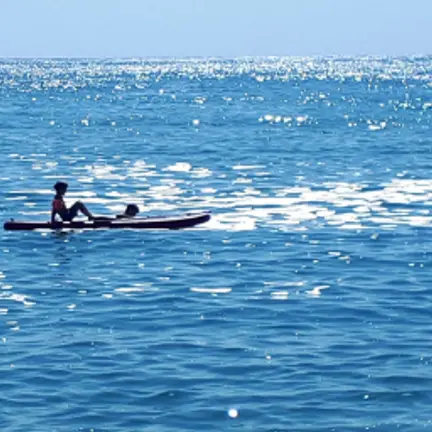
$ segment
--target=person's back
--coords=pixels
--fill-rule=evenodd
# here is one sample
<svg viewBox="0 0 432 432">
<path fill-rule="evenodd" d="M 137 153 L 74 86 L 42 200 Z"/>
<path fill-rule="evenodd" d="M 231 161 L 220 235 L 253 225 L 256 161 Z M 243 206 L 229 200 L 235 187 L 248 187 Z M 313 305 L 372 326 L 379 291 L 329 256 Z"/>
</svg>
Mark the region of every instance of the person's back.
<svg viewBox="0 0 432 432">
<path fill-rule="evenodd" d="M 59 215 L 63 218 L 67 212 L 67 208 L 64 201 L 63 196 L 65 192 L 67 189 L 67 184 L 62 182 L 58 182 L 54 187 L 56 191 L 56 194 L 52 202 L 52 211 Z"/>
</svg>

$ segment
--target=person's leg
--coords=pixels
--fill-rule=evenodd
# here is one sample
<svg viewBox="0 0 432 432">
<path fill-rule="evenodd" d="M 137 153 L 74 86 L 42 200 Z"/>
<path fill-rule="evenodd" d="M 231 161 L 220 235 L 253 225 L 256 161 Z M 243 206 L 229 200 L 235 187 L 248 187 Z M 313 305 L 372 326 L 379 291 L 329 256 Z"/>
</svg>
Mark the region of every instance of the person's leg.
<svg viewBox="0 0 432 432">
<path fill-rule="evenodd" d="M 69 212 L 69 220 L 71 221 L 77 216 L 78 212 L 81 212 L 91 220 L 93 219 L 93 215 L 91 213 L 87 208 L 81 201 L 77 201 L 70 207 Z"/>
<path fill-rule="evenodd" d="M 68 210 L 66 211 L 65 211 L 61 213 L 60 212 L 60 216 L 63 222 L 69 222 L 71 221 L 70 216 L 70 214 Z"/>
</svg>

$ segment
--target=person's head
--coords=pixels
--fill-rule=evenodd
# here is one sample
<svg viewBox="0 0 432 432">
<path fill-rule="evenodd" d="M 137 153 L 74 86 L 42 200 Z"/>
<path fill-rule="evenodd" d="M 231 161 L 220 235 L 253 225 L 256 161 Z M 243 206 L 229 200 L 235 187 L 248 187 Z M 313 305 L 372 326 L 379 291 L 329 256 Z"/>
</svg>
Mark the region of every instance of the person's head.
<svg viewBox="0 0 432 432">
<path fill-rule="evenodd" d="M 137 205 L 133 204 L 128 204 L 125 211 L 125 214 L 132 217 L 138 214 L 139 213 L 139 209 Z"/>
<path fill-rule="evenodd" d="M 54 186 L 54 188 L 58 194 L 63 195 L 66 193 L 68 186 L 68 184 L 60 181 L 61 182 L 57 182 Z"/>
</svg>

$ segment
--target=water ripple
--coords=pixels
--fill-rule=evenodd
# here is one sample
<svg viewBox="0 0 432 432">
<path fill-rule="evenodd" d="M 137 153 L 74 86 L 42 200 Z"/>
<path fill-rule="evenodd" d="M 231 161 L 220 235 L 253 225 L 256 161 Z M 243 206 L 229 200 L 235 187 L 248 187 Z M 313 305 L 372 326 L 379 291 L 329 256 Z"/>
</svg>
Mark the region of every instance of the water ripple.
<svg viewBox="0 0 432 432">
<path fill-rule="evenodd" d="M 389 58 L 267 58 L 232 59 L 32 60 L 0 60 L 0 215 L 4 218 L 48 220 L 55 180 L 69 181 L 68 204 L 80 198 L 98 215 L 123 211 L 126 204 L 136 202 L 146 216 L 211 209 L 212 221 L 195 229 L 178 231 L 4 232 L 0 235 L 0 344 L 1 361 L 0 422 L 2 432 L 34 431 L 233 430 L 359 431 L 424 430 L 430 427 L 430 356 L 431 256 L 430 235 L 432 202 L 431 155 L 431 57 Z"/>
</svg>

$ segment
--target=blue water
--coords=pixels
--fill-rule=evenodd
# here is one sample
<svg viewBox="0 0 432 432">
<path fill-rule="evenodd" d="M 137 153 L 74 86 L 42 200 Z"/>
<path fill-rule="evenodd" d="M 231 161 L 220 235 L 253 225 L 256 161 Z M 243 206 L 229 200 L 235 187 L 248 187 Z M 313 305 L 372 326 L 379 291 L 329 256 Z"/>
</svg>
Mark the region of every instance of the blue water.
<svg viewBox="0 0 432 432">
<path fill-rule="evenodd" d="M 143 214 L 164 215 L 211 209 L 214 218 L 204 226 L 182 231 L 0 232 L 0 428 L 1 432 L 92 431 L 358 431 L 431 430 L 432 223 L 432 57 L 416 58 L 309 58 L 129 60 L 0 60 L 0 219 L 48 220 L 55 180 L 69 181 L 68 204 L 81 198 L 95 214 L 116 214 L 132 201 L 140 205 Z"/>
</svg>

